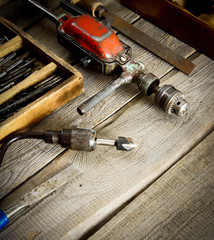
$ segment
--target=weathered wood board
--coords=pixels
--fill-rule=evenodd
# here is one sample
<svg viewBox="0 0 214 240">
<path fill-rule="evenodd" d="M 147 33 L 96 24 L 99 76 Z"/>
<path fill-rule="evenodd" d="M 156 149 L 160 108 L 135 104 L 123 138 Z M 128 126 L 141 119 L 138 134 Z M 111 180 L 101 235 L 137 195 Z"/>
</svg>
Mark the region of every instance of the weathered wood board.
<svg viewBox="0 0 214 240">
<path fill-rule="evenodd" d="M 57 146 L 48 145 L 38 141 L 26 140 L 18 142 L 11 146 L 5 157 L 3 166 L 0 173 L 1 191 L 1 197 L 6 195 L 33 175 L 33 177 L 10 195 L 2 200 L 1 207 L 5 206 L 30 189 L 41 181 L 40 176 L 50 174 L 56 160 L 57 160 L 57 169 L 62 169 L 69 163 L 74 163 L 83 170 L 83 174 L 32 208 L 23 215 L 19 216 L 10 226 L 1 233 L 1 237 L 5 239 L 14 239 L 31 238 L 35 235 L 37 239 L 57 239 L 69 237 L 75 239 L 85 236 L 109 219 L 124 204 L 142 191 L 193 148 L 202 139 L 212 131 L 214 123 L 214 94 L 213 77 L 214 61 L 203 55 L 195 54 L 192 58 L 197 67 L 190 78 L 176 70 L 170 71 L 174 68 L 120 34 L 121 39 L 132 46 L 135 58 L 144 62 L 150 71 L 159 76 L 164 83 L 171 84 L 184 92 L 191 106 L 191 110 L 185 118 L 181 119 L 167 116 L 153 104 L 153 97 L 148 98 L 138 95 L 138 90 L 131 84 L 123 87 L 92 111 L 81 117 L 76 113 L 76 109 L 83 101 L 113 80 L 116 76 L 105 76 L 76 66 L 84 75 L 86 92 L 71 103 L 68 104 L 40 122 L 30 131 L 68 128 L 74 125 L 90 128 L 95 127 L 100 137 L 113 138 L 120 136 L 131 136 L 139 146 L 131 152 L 120 152 L 110 147 L 101 146 L 95 151 L 90 153 L 73 151 L 66 151 L 62 153 L 62 149 Z M 167 34 L 145 20 L 141 19 L 134 24 L 147 31 L 157 39 L 161 40 L 185 56 L 191 55 L 195 50 Z M 50 49 L 60 54 L 61 48 L 56 39 L 54 30 L 47 34 L 50 24 L 48 20 L 43 20 L 27 31 L 35 37 L 39 37 L 46 46 L 51 45 Z M 65 60 L 73 59 L 66 51 Z M 119 1 L 109 1 L 109 7 L 114 8 L 112 4 Z M 39 174 L 35 174 L 46 165 L 47 165 Z M 121 6 L 121 12 L 128 10 Z M 38 29 L 41 35 L 38 36 Z"/>
<path fill-rule="evenodd" d="M 201 142 L 189 153 L 185 156 L 176 164 L 128 205 L 116 216 L 105 225 L 89 239 L 140 239 L 207 239 L 214 239 L 214 187 L 214 180 L 213 176 L 214 168 L 214 159 L 213 155 L 214 143 L 214 132 L 213 132 Z"/>
</svg>

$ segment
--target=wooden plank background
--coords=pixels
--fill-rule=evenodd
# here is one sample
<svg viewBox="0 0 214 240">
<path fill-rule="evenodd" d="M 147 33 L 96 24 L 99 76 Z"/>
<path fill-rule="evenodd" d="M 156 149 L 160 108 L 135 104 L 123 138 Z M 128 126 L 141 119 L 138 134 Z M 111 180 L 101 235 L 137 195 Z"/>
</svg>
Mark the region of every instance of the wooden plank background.
<svg viewBox="0 0 214 240">
<path fill-rule="evenodd" d="M 150 71 L 161 78 L 161 84 L 171 84 L 185 93 L 187 100 L 190 104 L 190 111 L 184 118 L 170 117 L 156 107 L 153 102 L 153 96 L 147 98 L 141 96 L 138 92 L 137 87 L 132 84 L 122 87 L 93 110 L 83 116 L 77 115 L 76 108 L 86 99 L 114 80 L 117 76 L 105 76 L 77 65 L 74 66 L 83 73 L 85 81 L 85 93 L 52 114 L 33 127 L 30 131 L 42 131 L 48 129 L 57 129 L 68 128 L 74 125 L 81 127 L 93 128 L 97 130 L 98 136 L 112 139 L 118 136 L 132 137 L 139 147 L 130 152 L 120 152 L 111 147 L 99 146 L 95 152 L 89 152 L 65 151 L 58 146 L 47 145 L 38 140 L 21 140 L 10 147 L 5 157 L 0 172 L 0 187 L 1 207 L 5 208 L 18 199 L 26 192 L 69 164 L 73 163 L 83 170 L 83 174 L 67 184 L 64 188 L 58 190 L 30 209 L 13 220 L 9 227 L 0 233 L 0 237 L 4 239 L 21 239 L 25 238 L 32 239 L 57 239 L 62 238 L 78 239 L 85 236 L 89 236 L 96 229 L 108 220 L 125 204 L 145 189 L 187 153 L 213 130 L 214 116 L 213 102 L 214 98 L 214 87 L 213 83 L 214 73 L 214 61 L 199 53 L 195 53 L 194 49 L 171 36 L 124 7 L 117 1 L 105 1 L 108 8 L 136 26 L 187 58 L 189 55 L 197 67 L 190 78 L 178 71 L 170 65 L 152 54 L 119 33 L 120 38 L 132 47 L 134 58 L 143 62 Z M 25 14 L 23 21 L 27 18 L 30 25 L 19 25 L 26 28 L 28 33 L 48 47 L 55 53 L 69 62 L 72 62 L 72 54 L 67 50 L 57 43 L 55 25 L 46 19 L 35 22 Z M 18 11 L 22 4 L 18 2 L 14 11 Z M 59 14 L 64 11 L 59 8 L 54 13 Z M 11 18 L 16 24 L 16 13 Z"/>
<path fill-rule="evenodd" d="M 214 168 L 214 161 L 213 152 L 209 150 L 214 148 L 214 133 L 211 133 L 191 151 L 147 189 L 129 204 L 127 207 L 111 220 L 89 239 L 140 239 L 210 239 L 214 239 L 214 228 L 214 180 L 213 176 Z"/>
</svg>

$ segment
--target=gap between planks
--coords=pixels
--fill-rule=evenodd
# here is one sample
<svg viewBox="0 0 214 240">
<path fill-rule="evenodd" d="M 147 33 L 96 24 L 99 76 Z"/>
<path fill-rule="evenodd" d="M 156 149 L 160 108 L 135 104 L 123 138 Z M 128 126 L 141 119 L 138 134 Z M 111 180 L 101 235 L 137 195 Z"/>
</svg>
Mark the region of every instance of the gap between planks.
<svg viewBox="0 0 214 240">
<path fill-rule="evenodd" d="M 138 196 L 121 211 L 102 227 L 95 233 L 85 236 L 85 239 L 91 236 L 91 239 L 142 239 L 147 238 L 154 239 L 158 238 L 165 239 L 213 239 L 214 233 L 212 226 L 212 222 L 214 222 L 213 214 L 209 215 L 206 211 L 212 212 L 211 206 L 214 202 L 213 196 L 209 187 L 213 187 L 213 183 L 212 173 L 213 165 L 212 161 L 213 157 L 212 151 L 214 146 L 214 132 L 211 132 L 208 136 L 201 141 L 193 150 L 186 155 L 154 183 Z M 185 208 L 190 210 L 190 205 L 193 211 L 185 212 Z M 206 229 L 208 220 L 210 228 Z M 170 231 L 163 230 L 170 227 Z M 204 198 L 207 194 L 209 198 Z"/>
</svg>

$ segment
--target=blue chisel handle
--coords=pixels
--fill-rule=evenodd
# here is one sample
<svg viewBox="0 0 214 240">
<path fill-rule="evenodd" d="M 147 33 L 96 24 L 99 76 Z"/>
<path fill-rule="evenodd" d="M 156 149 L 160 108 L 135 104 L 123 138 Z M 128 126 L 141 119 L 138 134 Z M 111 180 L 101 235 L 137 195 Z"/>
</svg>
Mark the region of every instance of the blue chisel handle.
<svg viewBox="0 0 214 240">
<path fill-rule="evenodd" d="M 4 211 L 0 209 L 0 230 L 4 228 L 9 222 L 9 220 L 7 216 Z"/>
</svg>

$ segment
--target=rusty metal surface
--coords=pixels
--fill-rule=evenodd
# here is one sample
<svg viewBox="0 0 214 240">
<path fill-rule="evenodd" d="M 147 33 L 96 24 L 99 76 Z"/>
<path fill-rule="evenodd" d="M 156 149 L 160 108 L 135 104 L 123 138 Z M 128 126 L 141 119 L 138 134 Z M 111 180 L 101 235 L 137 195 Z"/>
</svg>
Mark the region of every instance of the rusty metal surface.
<svg viewBox="0 0 214 240">
<path fill-rule="evenodd" d="M 78 113 L 82 115 L 93 108 L 111 94 L 122 85 L 132 82 L 138 85 L 139 89 L 143 95 L 148 95 L 155 94 L 155 101 L 157 106 L 159 107 L 169 115 L 174 114 L 178 116 L 183 116 L 187 113 L 188 109 L 188 103 L 184 99 L 184 94 L 172 86 L 170 85 L 165 85 L 159 88 L 159 80 L 156 76 L 152 74 L 147 72 L 143 63 L 139 62 L 130 61 L 129 63 L 125 64 L 122 68 L 123 71 L 119 78 L 83 103 L 82 105 L 77 108 Z"/>
<path fill-rule="evenodd" d="M 159 42 L 155 40 L 143 32 L 127 22 L 119 17 L 113 14 L 110 14 L 106 12 L 103 12 L 103 15 L 112 25 L 114 27 L 120 31 L 125 34 L 130 38 L 158 56 L 169 63 L 188 75 L 190 75 L 194 68 L 195 68 L 195 64 L 188 60 L 183 57 L 167 47 Z"/>
<path fill-rule="evenodd" d="M 77 108 L 77 110 L 80 115 L 84 115 L 86 113 L 102 101 L 107 97 L 117 90 L 122 85 L 127 83 L 125 78 L 122 76 L 121 76 L 114 81 L 114 82 L 107 86 L 103 89 L 87 100 Z"/>
<path fill-rule="evenodd" d="M 60 27 L 63 32 L 70 35 L 84 48 L 98 56 L 100 59 L 108 61 L 109 60 L 113 61 L 115 57 L 124 51 L 123 45 L 118 38 L 116 34 L 103 24 L 94 18 L 89 15 L 82 15 L 74 17 L 70 17 L 69 15 L 65 15 L 58 20 L 63 24 Z"/>
</svg>

